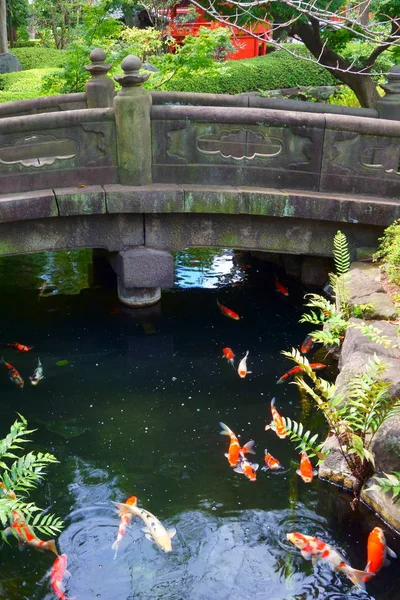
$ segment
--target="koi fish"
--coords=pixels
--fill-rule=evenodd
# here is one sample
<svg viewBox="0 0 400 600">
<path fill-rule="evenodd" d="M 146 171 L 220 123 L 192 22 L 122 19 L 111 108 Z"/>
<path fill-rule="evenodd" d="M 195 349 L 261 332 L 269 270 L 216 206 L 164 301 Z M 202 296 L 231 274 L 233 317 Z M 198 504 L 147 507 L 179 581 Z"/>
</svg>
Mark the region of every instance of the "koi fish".
<svg viewBox="0 0 400 600">
<path fill-rule="evenodd" d="M 227 359 L 228 363 L 229 361 L 234 368 L 234 358 L 235 356 L 233 352 L 230 348 L 226 347 L 227 348 L 223 348 L 223 357 Z"/>
<path fill-rule="evenodd" d="M 275 431 L 278 437 L 282 439 L 287 436 L 287 431 L 285 427 L 284 422 L 282 417 L 275 408 L 275 403 L 276 399 L 274 397 L 271 401 L 271 410 L 273 421 L 270 425 L 266 425 L 265 430 L 271 429 Z"/>
<path fill-rule="evenodd" d="M 313 566 L 319 561 L 328 562 L 334 569 L 347 575 L 354 585 L 362 589 L 365 589 L 364 577 L 369 576 L 373 577 L 374 573 L 370 573 L 352 568 L 345 560 L 343 556 L 332 546 L 315 537 L 295 532 L 286 534 L 287 539 L 292 543 L 300 550 L 303 557 L 307 560 L 312 560 Z"/>
<path fill-rule="evenodd" d="M 217 305 L 219 308 L 222 314 L 234 320 L 239 320 L 240 318 L 240 316 L 235 312 L 228 308 L 223 305 L 217 300 Z"/>
<path fill-rule="evenodd" d="M 264 457 L 265 465 L 260 469 L 266 471 L 270 469 L 271 470 L 276 470 L 283 469 L 283 468 L 279 461 L 270 454 L 266 448 L 265 451 L 265 455 Z"/>
<path fill-rule="evenodd" d="M 12 490 L 7 490 L 7 489 L 3 482 L 0 482 L 0 488 L 2 491 L 2 493 L 10 498 L 16 498 L 16 495 L 14 491 Z"/>
<path fill-rule="evenodd" d="M 132 504 L 122 503 L 114 503 L 119 510 L 118 514 L 121 516 L 126 515 L 133 515 L 141 518 L 147 526 L 141 530 L 145 533 L 145 538 L 153 542 L 161 549 L 165 552 L 170 552 L 172 549 L 171 539 L 176 535 L 176 529 L 172 528 L 167 530 L 153 514 L 144 509 L 137 506 L 137 497 Z"/>
<path fill-rule="evenodd" d="M 10 347 L 15 349 L 19 352 L 24 353 L 24 352 L 28 352 L 33 349 L 33 346 L 28 346 L 21 344 L 17 342 L 10 342 L 12 343 L 8 343 L 4 344 L 8 347 Z"/>
<path fill-rule="evenodd" d="M 252 372 L 247 370 L 247 358 L 249 354 L 248 350 L 245 355 L 241 360 L 238 367 L 238 373 L 241 378 L 245 378 L 247 374 L 253 373 Z"/>
<path fill-rule="evenodd" d="M 299 365 L 295 367 L 286 372 L 277 382 L 277 384 L 280 384 L 287 380 L 290 376 L 296 375 L 304 371 L 303 367 Z M 326 365 L 325 365 L 321 363 L 310 363 L 310 367 L 311 367 L 313 371 L 318 370 L 320 370 L 326 368 Z"/>
<path fill-rule="evenodd" d="M 72 600 L 67 597 L 64 593 L 62 582 L 64 576 L 69 574 L 66 569 L 67 563 L 67 557 L 66 553 L 56 557 L 51 569 L 50 576 L 51 587 L 53 591 L 60 600 Z"/>
<path fill-rule="evenodd" d="M 40 380 L 44 379 L 43 372 L 42 364 L 41 363 L 40 358 L 38 358 L 38 365 L 34 372 L 32 376 L 29 377 L 30 380 L 32 385 L 36 385 L 38 384 Z"/>
<path fill-rule="evenodd" d="M 33 531 L 31 527 L 27 526 L 22 516 L 17 511 L 13 511 L 13 521 L 11 525 L 5 529 L 4 533 L 7 535 L 12 534 L 16 536 L 21 544 L 26 544 L 37 550 L 42 551 L 48 550 L 52 552 L 58 557 L 58 554 L 54 540 L 44 541 L 38 538 Z M 15 497 L 14 492 L 9 492 L 8 497 Z"/>
<path fill-rule="evenodd" d="M 243 454 L 241 452 L 241 459 L 238 464 L 233 470 L 238 473 L 243 474 L 252 482 L 256 481 L 256 472 L 259 467 L 258 463 L 251 463 L 245 459 Z"/>
<path fill-rule="evenodd" d="M 379 527 L 375 527 L 369 535 L 367 546 L 367 564 L 365 570 L 375 575 L 383 566 L 387 566 L 389 562 L 387 558 L 388 553 L 391 558 L 398 558 L 394 551 L 387 546 L 385 536 L 383 530 Z M 363 580 L 368 581 L 372 576 L 366 575 Z"/>
<path fill-rule="evenodd" d="M 127 527 L 133 515 L 131 514 L 125 514 L 121 516 L 120 521 L 117 538 L 115 542 L 112 544 L 112 548 L 115 552 L 114 559 L 116 559 L 117 553 L 122 539 L 126 532 Z M 131 496 L 126 500 L 125 504 L 129 505 L 133 505 L 137 500 L 136 496 Z"/>
<path fill-rule="evenodd" d="M 289 294 L 288 290 L 279 280 L 275 275 L 274 283 L 275 285 L 275 290 L 282 294 L 284 296 L 289 296 Z"/>
<path fill-rule="evenodd" d="M 301 452 L 300 467 L 296 472 L 303 480 L 306 483 L 311 483 L 314 476 L 318 473 L 313 468 L 312 464 L 306 452 Z"/>
<path fill-rule="evenodd" d="M 233 432 L 228 426 L 221 422 L 219 424 L 222 429 L 220 433 L 222 435 L 226 435 L 230 436 L 230 445 L 228 451 L 225 456 L 228 460 L 231 467 L 237 467 L 241 455 L 248 453 L 255 454 L 253 447 L 255 443 L 253 439 L 248 442 L 241 449 L 238 439 Z"/>
<path fill-rule="evenodd" d="M 6 362 L 3 357 L 1 360 L 8 369 L 9 371 L 9 376 L 10 380 L 16 384 L 20 389 L 23 389 L 24 385 L 24 381 L 20 374 L 19 373 L 11 364 L 7 362 Z"/>
<path fill-rule="evenodd" d="M 309 352 L 313 347 L 314 345 L 314 341 L 312 336 L 311 335 L 307 335 L 302 344 L 300 348 L 300 352 L 304 354 Z"/>
</svg>

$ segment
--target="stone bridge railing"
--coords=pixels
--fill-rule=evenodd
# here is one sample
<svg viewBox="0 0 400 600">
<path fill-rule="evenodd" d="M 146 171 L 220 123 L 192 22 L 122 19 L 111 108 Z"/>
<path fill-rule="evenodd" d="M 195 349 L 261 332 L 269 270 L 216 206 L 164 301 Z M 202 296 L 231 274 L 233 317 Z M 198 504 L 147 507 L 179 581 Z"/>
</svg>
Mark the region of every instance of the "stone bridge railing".
<svg viewBox="0 0 400 600">
<path fill-rule="evenodd" d="M 258 97 L 148 92 L 141 85 L 148 76 L 141 73 L 139 58 L 127 56 L 122 63 L 124 75 L 115 78 L 123 88 L 115 95 L 103 52 L 96 50 L 91 53 L 90 77 L 85 93 L 0 104 L 0 254 L 81 246 L 101 247 L 125 253 L 112 260 L 121 280 L 120 296 L 129 301 L 127 289 L 166 286 L 172 276 L 160 277 L 160 270 L 171 270 L 170 250 L 192 245 L 221 245 L 297 253 L 330 254 L 330 237 L 341 221 L 355 247 L 375 239 L 384 227 L 400 215 L 400 71 L 395 68 L 377 109 L 360 109 Z M 132 260 L 125 252 L 136 246 L 150 247 L 149 263 L 133 249 Z M 142 276 L 128 277 L 128 271 L 141 263 Z M 305 245 L 292 226 L 295 221 L 309 242 Z M 154 267 L 158 275 L 149 278 L 153 260 L 162 267 Z M 45 226 L 49 234 L 47 238 L 36 235 Z M 24 232 L 24 242 L 15 239 Z"/>
</svg>

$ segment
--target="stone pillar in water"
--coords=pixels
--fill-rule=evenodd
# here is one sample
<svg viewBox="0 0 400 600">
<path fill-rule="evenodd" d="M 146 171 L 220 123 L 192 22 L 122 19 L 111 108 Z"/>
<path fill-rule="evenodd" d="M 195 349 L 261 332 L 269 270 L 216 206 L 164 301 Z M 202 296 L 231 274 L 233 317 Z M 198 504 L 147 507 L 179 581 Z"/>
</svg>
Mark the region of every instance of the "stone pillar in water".
<svg viewBox="0 0 400 600">
<path fill-rule="evenodd" d="M 380 118 L 400 121 L 400 65 L 395 65 L 387 75 L 388 83 L 380 86 L 386 91 L 386 95 L 377 101 L 376 106 Z"/>
<path fill-rule="evenodd" d="M 114 81 L 107 76 L 108 71 L 111 69 L 112 65 L 105 63 L 106 56 L 105 52 L 99 49 L 94 49 L 90 54 L 91 65 L 85 67 L 86 70 L 90 72 L 91 77 L 86 84 L 86 90 L 87 108 L 105 108 L 113 106 L 113 102 L 115 87 Z"/>
</svg>

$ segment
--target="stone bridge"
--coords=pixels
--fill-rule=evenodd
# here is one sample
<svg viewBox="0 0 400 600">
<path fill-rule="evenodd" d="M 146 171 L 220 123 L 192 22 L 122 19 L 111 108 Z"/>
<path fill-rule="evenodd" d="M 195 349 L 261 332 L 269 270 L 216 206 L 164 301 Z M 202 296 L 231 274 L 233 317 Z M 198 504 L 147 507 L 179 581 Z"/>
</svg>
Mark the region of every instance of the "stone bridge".
<svg viewBox="0 0 400 600">
<path fill-rule="evenodd" d="M 149 92 L 141 85 L 150 76 L 140 71 L 140 59 L 131 55 L 122 61 L 123 75 L 115 78 L 122 87 L 116 95 L 103 51 L 93 50 L 89 69 L 91 76 L 83 93 L 0 104 L 0 256 L 33 252 L 87 247 L 104 249 L 117 274 L 120 300 L 130 305 L 152 304 L 160 298 L 160 288 L 173 285 L 173 261 L 170 252 L 188 247 L 226 247 L 301 255 L 331 256 L 333 235 L 339 228 L 347 234 L 351 248 L 374 246 L 384 227 L 400 216 L 400 67 L 395 67 L 376 110 L 248 96 Z"/>
</svg>

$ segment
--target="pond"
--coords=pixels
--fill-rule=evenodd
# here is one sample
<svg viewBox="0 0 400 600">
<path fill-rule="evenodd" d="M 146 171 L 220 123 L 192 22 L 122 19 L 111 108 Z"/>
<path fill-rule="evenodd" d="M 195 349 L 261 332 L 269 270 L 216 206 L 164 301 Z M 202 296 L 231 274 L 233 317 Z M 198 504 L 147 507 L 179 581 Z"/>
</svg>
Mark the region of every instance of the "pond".
<svg viewBox="0 0 400 600">
<path fill-rule="evenodd" d="M 26 383 L 22 391 L 8 379 L 6 367 L 0 367 L 1 420 L 0 438 L 6 434 L 18 411 L 27 418 L 29 425 L 37 429 L 29 449 L 53 452 L 60 462 L 48 468 L 48 477 L 32 496 L 39 506 L 49 509 L 65 520 L 65 528 L 57 540 L 59 551 L 67 554 L 70 577 L 65 583 L 67 596 L 87 600 L 267 600 L 374 598 L 378 600 L 400 598 L 396 559 L 367 584 L 367 593 L 353 587 L 349 579 L 324 565 L 313 567 L 286 538 L 286 532 L 297 531 L 316 536 L 335 546 L 356 569 L 366 567 L 366 540 L 373 526 L 383 526 L 389 545 L 400 555 L 400 541 L 365 506 L 351 512 L 349 495 L 318 478 L 306 485 L 296 473 L 300 457 L 293 443 L 263 429 L 271 420 L 270 401 L 275 396 L 278 410 L 284 415 L 303 420 L 309 428 L 323 425 L 313 406 L 291 384 L 275 385 L 280 376 L 293 365 L 279 351 L 299 347 L 310 327 L 297 322 L 303 310 L 303 290 L 297 282 L 287 279 L 277 266 L 228 251 L 192 250 L 176 255 L 176 286 L 164 292 L 159 306 L 136 312 L 119 305 L 114 287 L 95 286 L 90 277 L 91 252 L 87 251 L 7 258 L 0 261 L 1 342 L 18 341 L 35 347 L 24 355 L 2 346 L 4 358 L 19 370 Z M 0 598 L 8 600 L 52 600 L 48 574 L 54 555 L 26 549 L 20 552 L 14 539 L 1 547 Z M 133 518 L 115 557 L 111 547 L 117 536 L 119 518 L 111 501 L 123 502 L 134 494 L 140 506 L 155 514 L 166 527 L 177 528 L 170 553 L 164 553 L 144 537 L 142 520 Z M 256 483 L 231 470 L 225 457 L 230 439 L 219 434 L 221 420 L 239 436 L 242 444 L 254 438 L 256 457 L 247 456 L 262 466 L 265 447 L 281 461 L 283 471 L 258 471 Z M 249 349 L 248 366 L 251 373 L 243 380 L 221 354 L 225 346 L 233 348 L 237 362 Z M 40 356 L 46 378 L 35 387 L 28 384 Z M 217 306 L 217 300 L 242 316 L 238 322 L 223 316 Z M 286 298 L 274 290 L 275 273 L 290 288 Z M 326 354 L 318 348 L 312 353 L 313 361 L 324 362 Z M 324 377 L 334 380 L 336 365 L 328 363 Z"/>
</svg>

